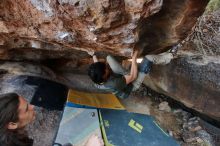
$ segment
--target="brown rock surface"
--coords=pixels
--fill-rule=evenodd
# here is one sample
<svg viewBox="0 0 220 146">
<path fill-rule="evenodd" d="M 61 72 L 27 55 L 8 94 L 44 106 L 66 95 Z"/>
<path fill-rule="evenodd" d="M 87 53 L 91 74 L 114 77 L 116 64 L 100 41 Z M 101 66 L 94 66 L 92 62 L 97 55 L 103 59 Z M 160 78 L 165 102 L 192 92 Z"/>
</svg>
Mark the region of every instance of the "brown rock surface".
<svg viewBox="0 0 220 146">
<path fill-rule="evenodd" d="M 54 58 L 70 58 L 76 61 L 88 57 L 85 52 L 87 50 L 93 50 L 100 52 L 110 53 L 119 56 L 130 56 L 135 43 L 139 40 L 141 44 L 147 48 L 144 52 L 146 54 L 150 52 L 160 52 L 166 50 L 167 47 L 186 37 L 189 32 L 196 21 L 197 17 L 201 15 L 206 5 L 207 1 L 201 0 L 185 0 L 181 1 L 177 0 L 140 0 L 126 0 L 122 1 L 112 0 L 106 0 L 102 1 L 96 0 L 61 0 L 55 1 L 25 0 L 16 1 L 8 0 L 3 0 L 0 4 L 0 44 L 1 50 L 0 55 L 1 59 L 18 60 L 40 60 Z"/>
<path fill-rule="evenodd" d="M 178 57 L 169 64 L 162 66 L 154 66 L 149 78 L 146 79 L 145 84 L 157 91 L 165 94 L 184 104 L 186 106 L 213 119 L 215 119 L 216 123 L 219 127 L 220 115 L 220 101 L 219 97 L 220 93 L 220 54 L 220 48 L 219 50 L 220 42 L 220 38 L 219 40 L 220 32 L 219 30 L 220 26 L 219 20 L 220 16 L 220 10 L 214 12 L 206 14 L 199 18 L 198 21 L 190 35 L 185 39 L 185 43 L 183 43 L 183 46 L 177 54 Z M 205 28 L 207 31 L 203 31 Z"/>
<path fill-rule="evenodd" d="M 85 71 L 85 67 L 91 60 L 85 51 L 94 50 L 101 57 L 111 54 L 121 57 L 129 57 L 136 43 L 140 44 L 144 49 L 143 55 L 151 53 L 158 53 L 166 51 L 172 46 L 185 38 L 189 35 L 199 16 L 201 16 L 209 0 L 119 0 L 59 0 L 55 1 L 37 0 L 2 0 L 0 4 L 0 60 L 21 61 L 27 60 L 52 66 L 52 68 L 68 71 L 73 69 Z M 220 114 L 218 107 L 219 103 L 218 97 L 219 93 L 219 64 L 208 57 L 202 57 L 203 63 L 196 57 L 188 54 L 175 60 L 171 64 L 164 66 L 155 66 L 151 74 L 152 84 L 149 86 L 158 91 L 166 94 L 185 104 L 185 105 L 219 120 Z M 214 51 L 219 52 L 218 50 L 210 49 L 211 58 L 216 58 Z M 212 29 L 208 25 L 203 33 L 209 34 Z M 193 47 L 190 45 L 188 53 L 192 53 Z M 212 37 L 218 41 L 219 35 Z M 205 54 L 196 53 L 196 56 Z"/>
<path fill-rule="evenodd" d="M 74 53 L 74 50 L 83 50 L 81 51 L 90 50 L 103 51 L 124 56 L 129 55 L 135 43 L 138 39 L 138 35 L 136 35 L 138 24 L 141 18 L 147 17 L 159 11 L 162 5 L 162 0 L 154 0 L 148 1 L 144 0 L 136 1 L 125 0 L 127 1 L 107 0 L 102 1 L 96 0 L 77 0 L 71 1 L 65 0 L 51 1 L 29 0 L 14 1 L 10 0 L 3 0 L 0 5 L 1 12 L 0 13 L 1 21 L 0 25 L 1 31 L 0 30 L 1 41 L 8 50 L 15 47 L 18 48 L 28 47 L 30 50 L 36 48 L 38 49 L 55 51 L 70 48 Z M 48 47 L 43 44 L 56 45 L 57 47 L 48 48 Z"/>
<path fill-rule="evenodd" d="M 145 79 L 144 84 L 158 92 L 163 93 L 169 96 L 174 98 L 175 100 L 179 101 L 188 107 L 198 111 L 199 112 L 209 116 L 215 120 L 220 121 L 220 101 L 219 97 L 220 93 L 220 63 L 218 57 L 205 57 L 197 56 L 193 55 L 193 56 L 187 55 L 189 56 L 183 56 L 173 60 L 170 64 L 166 65 L 155 65 L 152 69 L 150 75 Z"/>
</svg>

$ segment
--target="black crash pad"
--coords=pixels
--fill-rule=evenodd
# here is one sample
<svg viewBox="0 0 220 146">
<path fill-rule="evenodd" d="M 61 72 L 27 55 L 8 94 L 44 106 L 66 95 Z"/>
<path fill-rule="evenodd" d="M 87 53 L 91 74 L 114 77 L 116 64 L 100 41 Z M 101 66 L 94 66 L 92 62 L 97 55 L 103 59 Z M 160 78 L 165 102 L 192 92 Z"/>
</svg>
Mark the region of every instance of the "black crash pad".
<svg viewBox="0 0 220 146">
<path fill-rule="evenodd" d="M 37 77 L 28 76 L 26 80 L 25 79 L 25 84 L 32 85 L 36 86 L 36 90 L 33 97 L 31 101 L 31 104 L 48 109 L 53 110 L 63 110 L 67 97 L 68 92 L 68 88 L 64 85 L 56 82 L 45 79 L 44 79 Z"/>
</svg>

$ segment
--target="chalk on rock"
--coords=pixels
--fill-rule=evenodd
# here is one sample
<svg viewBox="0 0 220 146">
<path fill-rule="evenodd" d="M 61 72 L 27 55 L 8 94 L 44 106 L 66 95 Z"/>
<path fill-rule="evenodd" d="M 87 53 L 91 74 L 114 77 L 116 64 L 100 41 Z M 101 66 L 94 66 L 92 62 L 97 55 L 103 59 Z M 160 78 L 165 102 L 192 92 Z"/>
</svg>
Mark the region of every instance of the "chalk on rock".
<svg viewBox="0 0 220 146">
<path fill-rule="evenodd" d="M 168 102 L 164 101 L 165 102 L 161 102 L 159 105 L 159 110 L 169 112 L 171 111 L 170 105 L 169 107 Z"/>
</svg>

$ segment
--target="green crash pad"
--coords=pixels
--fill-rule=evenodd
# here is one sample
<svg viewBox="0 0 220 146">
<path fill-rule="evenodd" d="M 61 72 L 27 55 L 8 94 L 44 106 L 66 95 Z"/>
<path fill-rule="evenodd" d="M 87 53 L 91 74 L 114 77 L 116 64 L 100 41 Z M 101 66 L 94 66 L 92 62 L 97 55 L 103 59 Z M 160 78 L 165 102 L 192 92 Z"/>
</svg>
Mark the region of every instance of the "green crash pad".
<svg viewBox="0 0 220 146">
<path fill-rule="evenodd" d="M 68 143 L 73 145 L 76 146 L 84 146 L 87 141 L 91 135 L 95 134 L 101 136 L 101 132 L 99 123 L 99 119 L 97 109 L 85 109 L 81 108 L 65 107 L 62 119 L 60 123 L 59 128 L 55 141 L 54 146 L 61 146 Z"/>
<path fill-rule="evenodd" d="M 179 144 L 171 137 L 164 131 L 158 125 L 151 116 L 143 115 L 142 114 L 130 113 L 126 111 L 105 109 L 101 109 L 100 108 L 99 113 L 104 141 L 106 146 L 179 146 Z"/>
</svg>

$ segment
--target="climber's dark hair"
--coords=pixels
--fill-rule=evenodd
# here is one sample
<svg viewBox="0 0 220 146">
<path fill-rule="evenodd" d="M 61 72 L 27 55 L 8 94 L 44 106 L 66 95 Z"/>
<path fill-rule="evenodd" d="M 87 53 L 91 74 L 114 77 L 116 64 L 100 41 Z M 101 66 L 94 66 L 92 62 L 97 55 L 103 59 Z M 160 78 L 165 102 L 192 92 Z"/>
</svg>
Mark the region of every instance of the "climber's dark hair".
<svg viewBox="0 0 220 146">
<path fill-rule="evenodd" d="M 91 64 L 88 70 L 88 74 L 92 81 L 95 83 L 99 84 L 104 82 L 104 78 L 103 77 L 105 73 L 106 65 L 104 62 L 97 62 L 92 64 Z"/>
<path fill-rule="evenodd" d="M 18 115 L 19 99 L 19 95 L 15 93 L 8 93 L 4 94 L 1 94 L 0 97 L 0 146 L 28 146 L 32 145 L 33 141 L 32 139 L 32 141 L 23 133 L 21 133 L 17 130 L 19 129 L 12 130 L 7 127 L 10 122 L 18 122 L 19 118 Z"/>
</svg>

